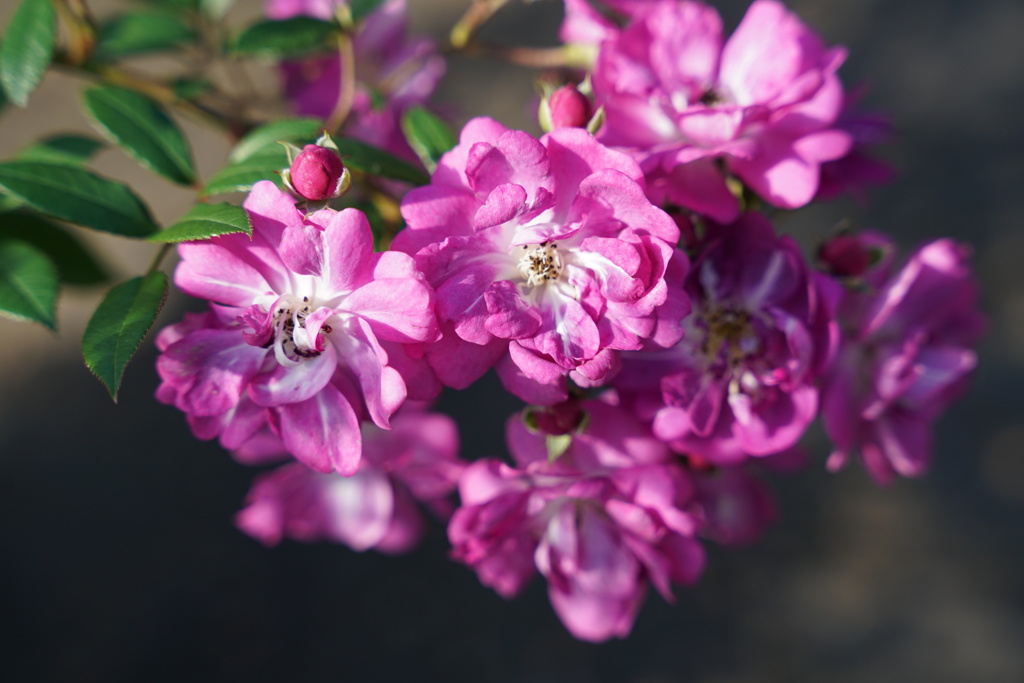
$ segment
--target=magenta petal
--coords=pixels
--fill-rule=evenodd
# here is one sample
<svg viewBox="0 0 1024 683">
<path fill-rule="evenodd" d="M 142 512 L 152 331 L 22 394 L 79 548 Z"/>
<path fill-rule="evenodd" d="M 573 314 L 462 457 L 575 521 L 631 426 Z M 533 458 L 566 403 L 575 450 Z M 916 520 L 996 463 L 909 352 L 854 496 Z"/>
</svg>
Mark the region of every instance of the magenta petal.
<svg viewBox="0 0 1024 683">
<path fill-rule="evenodd" d="M 333 537 L 357 551 L 363 551 L 376 545 L 385 535 L 390 527 L 394 510 L 394 497 L 392 485 L 387 475 L 379 471 L 363 469 L 350 477 L 334 477 L 324 487 L 322 498 L 325 530 Z"/>
<path fill-rule="evenodd" d="M 453 149 L 442 156 L 432 179 L 432 187 L 437 185 L 469 188 L 465 172 L 471 148 L 478 142 L 485 142 L 493 145 L 508 129 L 500 123 L 487 117 L 477 117 L 469 121 L 463 128 L 460 134 L 459 144 Z M 424 190 L 429 188 L 418 188 Z"/>
<path fill-rule="evenodd" d="M 496 366 L 497 373 L 506 389 L 528 403 L 539 405 L 553 405 L 565 400 L 568 396 L 565 377 L 558 365 L 539 358 L 513 341 L 509 346 L 510 353 L 501 357 Z"/>
<path fill-rule="evenodd" d="M 373 238 L 371 229 L 365 215 L 356 209 L 345 209 L 339 212 L 327 211 L 318 212 L 313 217 L 323 223 L 324 231 L 324 261 L 322 275 L 333 292 L 342 292 L 353 289 L 360 285 L 371 263 L 371 255 L 373 251 Z"/>
<path fill-rule="evenodd" d="M 434 317 L 434 296 L 429 287 L 420 281 L 407 277 L 403 278 L 376 279 L 364 285 L 345 298 L 341 308 L 351 312 L 368 321 L 375 334 L 385 340 L 408 343 L 433 340 L 437 333 L 436 321 Z"/>
<path fill-rule="evenodd" d="M 452 327 L 443 328 L 443 338 L 427 348 L 427 358 L 438 379 L 446 386 L 458 389 L 465 389 L 478 379 L 504 355 L 508 347 L 508 341 L 500 339 L 494 339 L 489 343 L 481 345 L 462 340 L 454 331 Z"/>
<path fill-rule="evenodd" d="M 502 134 L 495 145 L 482 154 L 471 152 L 467 161 L 466 175 L 475 191 L 484 194 L 489 194 L 500 185 L 508 183 L 522 186 L 529 195 L 535 195 L 538 188 L 547 185 L 550 168 L 545 147 L 536 139 L 525 132 L 512 130 Z M 486 149 L 481 142 L 480 151 Z"/>
<path fill-rule="evenodd" d="M 693 93 L 703 93 L 714 84 L 718 76 L 719 60 L 722 47 L 722 23 L 716 9 L 697 2 L 672 2 L 668 3 L 650 3 L 653 11 L 645 18 L 644 27 L 651 33 L 650 62 L 658 73 L 659 80 L 669 90 Z"/>
<path fill-rule="evenodd" d="M 430 185 L 411 190 L 402 200 L 401 213 L 409 227 L 399 232 L 392 244 L 392 248 L 413 255 L 431 243 L 438 242 L 448 236 L 461 235 L 466 236 L 474 233 L 473 218 L 479 207 L 479 203 L 472 193 L 465 189 L 448 187 L 441 185 Z"/>
<path fill-rule="evenodd" d="M 280 248 L 280 255 L 285 264 L 292 272 L 302 275 L 308 275 L 319 276 L 324 258 L 324 241 L 321 229 L 313 225 L 300 224 L 286 227 L 283 233 Z"/>
<path fill-rule="evenodd" d="M 384 365 L 387 359 L 386 354 L 377 341 L 367 321 L 358 320 L 349 330 L 349 334 L 337 340 L 339 354 L 349 372 L 357 379 L 366 403 L 367 410 L 374 423 L 385 429 L 390 429 L 389 417 L 404 401 L 407 395 L 407 390 L 400 374 L 393 368 Z"/>
<path fill-rule="evenodd" d="M 437 316 L 443 322 L 455 322 L 455 329 L 459 336 L 468 341 L 479 344 L 489 343 L 492 335 L 483 327 L 487 309 L 484 294 L 495 280 L 496 275 L 495 266 L 481 264 L 461 269 L 437 287 Z"/>
<path fill-rule="evenodd" d="M 237 329 L 229 330 L 199 330 L 172 345 L 158 358 L 157 369 L 163 380 L 178 389 L 177 404 L 178 408 L 192 414 L 203 416 L 219 415 L 234 407 L 239 401 L 246 384 L 260 370 L 268 350 L 247 345 Z"/>
<path fill-rule="evenodd" d="M 927 469 L 930 462 L 931 448 L 931 424 L 926 420 L 893 412 L 885 416 L 874 424 L 879 447 L 893 469 L 899 474 L 906 477 L 921 476 Z"/>
<path fill-rule="evenodd" d="M 252 222 L 254 235 L 258 234 L 264 238 L 272 249 L 276 250 L 280 242 L 282 233 L 286 226 L 303 224 L 302 213 L 295 207 L 295 199 L 267 179 L 255 184 L 243 204 Z M 241 234 L 240 239 L 246 239 Z"/>
<path fill-rule="evenodd" d="M 485 297 L 488 313 L 485 323 L 486 330 L 495 336 L 506 339 L 518 339 L 534 335 L 541 325 L 541 315 L 522 299 L 518 286 L 510 281 L 504 280 L 493 283 L 486 291 Z"/>
<path fill-rule="evenodd" d="M 357 471 L 361 456 L 361 438 L 359 421 L 349 402 L 336 387 L 328 384 L 311 398 L 299 403 L 286 404 L 276 408 L 279 421 L 281 437 L 288 450 L 299 460 L 315 470 L 322 472 L 337 471 L 340 475 L 349 476 Z"/>
<path fill-rule="evenodd" d="M 187 294 L 231 306 L 248 307 L 256 299 L 273 292 L 271 286 L 257 268 L 244 260 L 232 249 L 210 242 L 179 244 L 178 251 L 182 258 L 176 269 L 174 277 L 175 284 Z"/>
<path fill-rule="evenodd" d="M 656 176 L 652 181 L 652 191 L 665 196 L 673 202 L 708 216 L 721 223 L 731 223 L 739 216 L 740 207 L 737 199 L 730 191 L 721 172 L 717 168 L 714 159 L 700 159 L 689 163 L 675 165 L 668 176 Z"/>
<path fill-rule="evenodd" d="M 817 162 L 809 161 L 799 156 L 779 142 L 766 142 L 764 152 L 755 159 L 730 159 L 728 166 L 760 195 L 775 205 L 785 208 L 798 208 L 809 203 L 817 192 L 820 178 L 820 167 Z"/>
<path fill-rule="evenodd" d="M 303 359 L 293 366 L 278 364 L 269 372 L 261 375 L 249 384 L 249 394 L 253 401 L 261 406 L 272 407 L 292 403 L 298 403 L 308 400 L 327 385 L 334 373 L 337 366 L 337 356 L 333 344 L 327 343 L 322 353 L 315 357 Z"/>
<path fill-rule="evenodd" d="M 729 403 L 734 415 L 733 432 L 737 436 L 744 451 L 756 456 L 778 453 L 794 445 L 800 438 L 816 415 L 818 403 L 817 389 L 807 385 L 800 385 L 788 393 L 773 390 L 771 398 L 760 400 L 755 407 L 747 396 L 741 393 L 729 395 Z"/>
<path fill-rule="evenodd" d="M 266 409 L 243 397 L 231 412 L 225 416 L 225 426 L 221 432 L 219 441 L 222 447 L 228 450 L 234 450 L 240 447 L 255 435 L 259 430 L 267 425 Z"/>
<path fill-rule="evenodd" d="M 820 40 L 780 3 L 773 0 L 756 0 L 750 7 L 740 24 L 723 48 L 721 71 L 721 79 L 743 104 L 767 102 L 779 93 L 780 88 L 794 80 L 806 66 L 804 60 L 810 61 L 810 55 L 819 55 L 823 50 Z"/>
<path fill-rule="evenodd" d="M 500 225 L 510 220 L 521 212 L 527 199 L 527 192 L 523 187 L 513 184 L 501 184 L 489 193 L 485 202 L 477 211 L 473 219 L 473 225 L 476 230 L 480 230 L 493 226 Z"/>
</svg>

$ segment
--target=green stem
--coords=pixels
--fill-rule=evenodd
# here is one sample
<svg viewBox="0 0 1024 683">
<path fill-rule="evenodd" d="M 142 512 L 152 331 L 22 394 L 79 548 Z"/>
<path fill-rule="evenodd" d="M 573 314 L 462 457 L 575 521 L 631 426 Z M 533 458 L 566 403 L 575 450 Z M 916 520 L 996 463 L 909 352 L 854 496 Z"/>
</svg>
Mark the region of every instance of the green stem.
<svg viewBox="0 0 1024 683">
<path fill-rule="evenodd" d="M 455 50 L 466 55 L 488 57 L 531 68 L 590 68 L 593 56 L 585 47 L 571 44 L 552 48 L 532 48 L 489 44 L 472 41 Z"/>
<path fill-rule="evenodd" d="M 355 96 L 355 62 L 354 47 L 351 37 L 346 34 L 338 34 L 338 49 L 341 68 L 339 97 L 334 109 L 325 124 L 325 129 L 331 133 L 336 133 L 344 123 L 351 111 Z"/>
<path fill-rule="evenodd" d="M 462 50 L 469 44 L 474 34 L 502 7 L 507 4 L 508 0 L 473 0 L 471 5 L 453 27 L 449 34 L 449 41 L 453 49 Z"/>
<path fill-rule="evenodd" d="M 162 245 L 157 252 L 146 273 L 147 275 L 158 270 L 162 262 L 171 249 L 175 245 L 168 243 Z"/>
<path fill-rule="evenodd" d="M 128 89 L 140 93 L 161 104 L 175 108 L 187 116 L 219 129 L 230 132 L 253 127 L 251 122 L 239 120 L 213 108 L 180 98 L 173 88 L 145 78 L 113 65 L 94 62 L 75 64 L 67 53 L 60 52 L 55 56 L 54 64 L 77 75 L 88 77 L 103 83 Z"/>
</svg>

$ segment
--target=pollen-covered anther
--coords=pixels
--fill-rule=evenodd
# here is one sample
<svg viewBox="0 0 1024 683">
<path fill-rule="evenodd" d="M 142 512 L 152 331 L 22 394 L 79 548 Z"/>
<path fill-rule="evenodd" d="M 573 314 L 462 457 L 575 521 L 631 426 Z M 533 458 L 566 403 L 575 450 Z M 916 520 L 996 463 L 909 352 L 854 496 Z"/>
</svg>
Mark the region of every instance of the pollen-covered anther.
<svg viewBox="0 0 1024 683">
<path fill-rule="evenodd" d="M 319 351 L 311 345 L 312 340 L 309 340 L 306 331 L 306 320 L 311 312 L 308 297 L 304 297 L 302 307 L 297 305 L 293 308 L 284 307 L 277 309 L 274 318 L 274 324 L 280 344 L 281 351 L 283 351 L 285 358 L 293 362 L 303 358 L 311 358 L 321 355 Z M 320 331 L 324 332 L 331 331 L 329 327 Z M 300 339 L 296 340 L 297 335 Z"/>
<path fill-rule="evenodd" d="M 528 245 L 523 247 L 526 251 L 521 257 L 517 265 L 519 272 L 526 280 L 525 284 L 530 287 L 534 287 L 558 279 L 563 267 L 563 263 L 557 248 L 557 244 L 545 242 L 531 249 Z"/>
<path fill-rule="evenodd" d="M 724 347 L 726 354 L 725 360 L 732 366 L 738 365 L 751 353 L 757 350 L 759 345 L 752 327 L 750 314 L 745 311 L 726 308 L 714 308 L 703 315 L 707 333 L 701 347 L 702 354 L 711 361 L 718 358 Z"/>
</svg>

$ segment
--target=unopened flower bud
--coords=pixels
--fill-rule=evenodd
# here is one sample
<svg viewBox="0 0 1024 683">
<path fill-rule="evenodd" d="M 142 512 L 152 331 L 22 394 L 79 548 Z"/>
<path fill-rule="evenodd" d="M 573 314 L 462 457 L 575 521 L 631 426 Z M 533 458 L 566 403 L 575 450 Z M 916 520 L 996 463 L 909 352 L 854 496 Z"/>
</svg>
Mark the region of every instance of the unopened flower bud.
<svg viewBox="0 0 1024 683">
<path fill-rule="evenodd" d="M 820 260 L 832 274 L 841 277 L 857 277 L 865 273 L 872 263 L 872 255 L 870 246 L 857 236 L 847 235 L 841 235 L 831 239 L 820 247 L 818 255 Z"/>
<path fill-rule="evenodd" d="M 541 125 L 551 130 L 566 127 L 573 127 L 586 128 L 594 113 L 590 100 L 573 85 L 565 85 L 556 90 L 542 103 L 541 112 Z"/>
<path fill-rule="evenodd" d="M 344 192 L 347 175 L 345 167 L 337 153 L 325 147 L 309 144 L 295 158 L 290 167 L 288 175 L 289 184 L 296 193 L 307 200 L 317 202 L 330 200 Z"/>
</svg>

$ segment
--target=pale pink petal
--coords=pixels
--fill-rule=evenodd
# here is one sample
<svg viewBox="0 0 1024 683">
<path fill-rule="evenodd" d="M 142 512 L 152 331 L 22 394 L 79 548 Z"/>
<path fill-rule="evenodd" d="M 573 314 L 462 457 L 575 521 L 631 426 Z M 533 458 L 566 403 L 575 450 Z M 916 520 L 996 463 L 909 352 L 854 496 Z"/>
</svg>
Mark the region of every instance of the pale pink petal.
<svg viewBox="0 0 1024 683">
<path fill-rule="evenodd" d="M 281 405 L 275 409 L 280 425 L 280 435 L 287 449 L 299 460 L 320 473 L 334 471 L 345 476 L 355 473 L 359 466 L 361 450 L 361 438 L 359 421 L 349 402 L 338 389 L 329 384 L 304 402 Z"/>
</svg>

